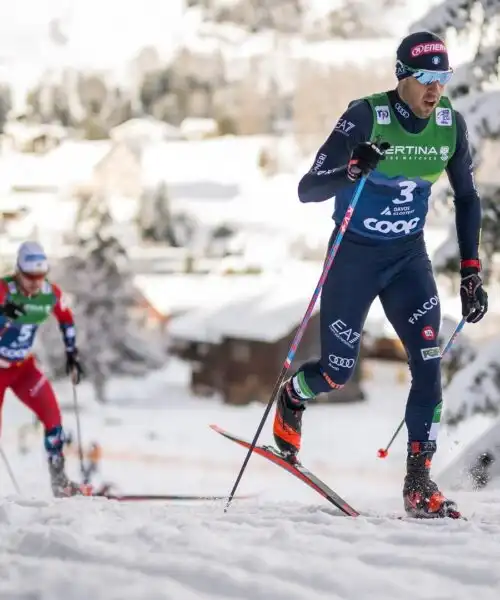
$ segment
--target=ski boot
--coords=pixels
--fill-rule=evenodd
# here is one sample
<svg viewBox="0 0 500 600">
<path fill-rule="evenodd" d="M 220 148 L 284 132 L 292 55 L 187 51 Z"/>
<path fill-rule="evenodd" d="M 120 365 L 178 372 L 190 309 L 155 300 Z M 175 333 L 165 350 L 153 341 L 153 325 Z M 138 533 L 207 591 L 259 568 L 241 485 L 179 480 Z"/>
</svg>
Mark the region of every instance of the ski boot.
<svg viewBox="0 0 500 600">
<path fill-rule="evenodd" d="M 290 379 L 282 387 L 279 393 L 273 427 L 273 433 L 275 442 L 278 448 L 285 459 L 293 463 L 297 462 L 297 455 L 300 449 L 301 443 L 301 429 L 303 412 L 306 407 L 306 403 L 297 398 L 293 391 Z"/>
<path fill-rule="evenodd" d="M 408 445 L 407 470 L 403 489 L 404 507 L 408 516 L 416 518 L 442 518 L 446 517 L 457 519 L 462 517 L 453 501 L 446 499 L 439 489 L 436 483 L 430 479 L 430 469 L 432 457 L 436 450 L 436 442 L 413 442 Z"/>
<path fill-rule="evenodd" d="M 65 470 L 65 459 L 63 453 L 63 446 L 65 438 L 62 428 L 59 426 L 45 432 L 45 446 L 48 456 L 48 464 L 52 491 L 54 496 L 59 498 L 80 495 L 92 495 L 92 490 L 91 486 L 74 482 L 67 477 Z"/>
<path fill-rule="evenodd" d="M 65 460 L 63 454 L 50 456 L 48 460 L 52 491 L 54 496 L 58 498 L 69 497 L 79 495 L 83 495 L 87 496 L 92 495 L 92 487 L 87 484 L 79 484 L 70 480 L 66 474 L 64 466 Z"/>
</svg>

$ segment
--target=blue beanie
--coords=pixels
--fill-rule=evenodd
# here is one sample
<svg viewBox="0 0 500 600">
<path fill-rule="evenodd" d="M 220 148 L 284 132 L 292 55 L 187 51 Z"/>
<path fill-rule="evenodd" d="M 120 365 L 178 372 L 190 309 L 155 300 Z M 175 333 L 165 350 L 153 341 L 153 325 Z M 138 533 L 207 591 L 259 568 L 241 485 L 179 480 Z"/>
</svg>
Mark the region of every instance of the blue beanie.
<svg viewBox="0 0 500 600">
<path fill-rule="evenodd" d="M 401 66 L 401 64 L 412 69 L 420 69 L 442 71 L 446 71 L 450 69 L 447 49 L 443 40 L 433 33 L 426 31 L 421 31 L 409 35 L 402 40 L 397 50 L 396 56 L 398 63 L 396 70 L 396 75 L 400 80 L 411 74 Z"/>
</svg>

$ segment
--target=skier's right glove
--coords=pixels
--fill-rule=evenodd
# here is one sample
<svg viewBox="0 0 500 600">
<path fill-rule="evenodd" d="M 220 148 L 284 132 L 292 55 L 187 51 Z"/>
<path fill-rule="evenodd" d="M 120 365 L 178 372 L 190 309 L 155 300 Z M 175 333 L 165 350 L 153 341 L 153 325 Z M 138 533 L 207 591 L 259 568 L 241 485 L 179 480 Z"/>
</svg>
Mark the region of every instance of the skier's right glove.
<svg viewBox="0 0 500 600">
<path fill-rule="evenodd" d="M 79 384 L 84 374 L 84 371 L 78 357 L 78 352 L 76 349 L 71 351 L 69 350 L 66 351 L 66 372 L 71 378 L 74 384 L 77 385 Z"/>
<path fill-rule="evenodd" d="M 353 182 L 357 181 L 363 176 L 367 175 L 378 166 L 378 162 L 385 159 L 385 152 L 390 146 L 388 142 L 383 142 L 379 145 L 374 142 L 362 142 L 354 147 L 351 157 L 347 165 L 347 169 L 346 174 L 348 179 Z"/>
<path fill-rule="evenodd" d="M 18 304 L 9 300 L 7 302 L 0 306 L 0 315 L 1 315 L 10 320 L 15 320 L 21 317 L 26 314 L 26 310 L 23 305 Z"/>
</svg>

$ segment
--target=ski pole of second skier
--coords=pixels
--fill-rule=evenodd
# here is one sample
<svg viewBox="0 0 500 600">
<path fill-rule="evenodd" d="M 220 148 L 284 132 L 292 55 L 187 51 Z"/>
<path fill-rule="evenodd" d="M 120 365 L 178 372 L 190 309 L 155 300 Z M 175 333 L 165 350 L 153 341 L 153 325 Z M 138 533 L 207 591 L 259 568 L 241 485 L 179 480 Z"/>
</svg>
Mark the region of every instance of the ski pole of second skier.
<svg viewBox="0 0 500 600">
<path fill-rule="evenodd" d="M 338 251 L 341 241 L 348 226 L 359 198 L 366 182 L 367 176 L 363 176 L 359 181 L 347 209 L 332 246 L 324 263 L 323 270 L 315 290 L 310 301 L 304 316 L 297 330 L 279 376 L 272 391 L 270 398 L 252 441 L 229 496 L 224 511 L 227 511 L 238 487 L 251 455 L 258 441 L 259 437 L 270 411 L 299 345 L 330 268 Z"/>
<path fill-rule="evenodd" d="M 73 392 L 73 400 L 75 415 L 77 434 L 77 441 L 80 469 L 81 475 L 85 478 L 86 474 L 85 470 L 83 449 L 80 419 L 80 415 L 78 399 L 76 385 L 76 373 L 73 371 L 71 375 L 72 388 Z"/>
<path fill-rule="evenodd" d="M 2 446 L 0 444 L 0 454 L 13 485 L 17 494 L 21 496 L 21 490 L 13 471 L 8 460 L 4 450 Z"/>
<path fill-rule="evenodd" d="M 453 344 L 466 323 L 466 319 L 462 317 L 462 319 L 455 329 L 447 343 L 441 353 L 441 358 L 446 354 Z M 387 458 L 389 450 L 405 423 L 404 417 L 395 431 L 389 442 L 385 448 L 380 448 L 377 453 L 379 458 Z"/>
</svg>

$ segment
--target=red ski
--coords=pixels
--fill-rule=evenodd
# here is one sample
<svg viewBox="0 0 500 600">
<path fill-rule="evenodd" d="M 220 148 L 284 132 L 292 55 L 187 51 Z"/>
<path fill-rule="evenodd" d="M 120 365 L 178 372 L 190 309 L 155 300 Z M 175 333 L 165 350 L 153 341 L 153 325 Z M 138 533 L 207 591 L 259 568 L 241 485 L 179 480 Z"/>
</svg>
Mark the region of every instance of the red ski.
<svg viewBox="0 0 500 600">
<path fill-rule="evenodd" d="M 357 517 L 360 513 L 353 508 L 341 497 L 299 462 L 292 463 L 284 458 L 280 452 L 271 446 L 255 446 L 254 452 L 283 468 L 296 477 L 305 483 L 338 508 L 347 516 Z M 251 447 L 251 443 L 246 440 L 228 432 L 216 425 L 212 424 L 211 428 L 225 437 L 248 449 Z"/>
</svg>

